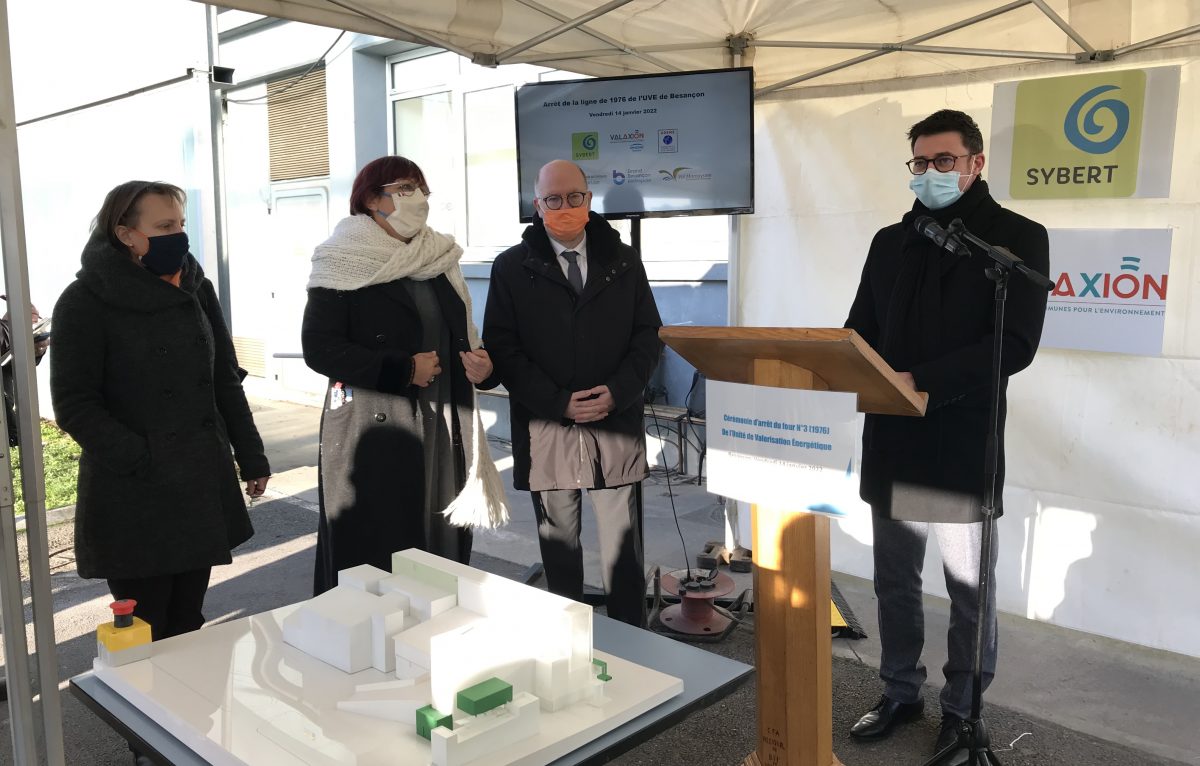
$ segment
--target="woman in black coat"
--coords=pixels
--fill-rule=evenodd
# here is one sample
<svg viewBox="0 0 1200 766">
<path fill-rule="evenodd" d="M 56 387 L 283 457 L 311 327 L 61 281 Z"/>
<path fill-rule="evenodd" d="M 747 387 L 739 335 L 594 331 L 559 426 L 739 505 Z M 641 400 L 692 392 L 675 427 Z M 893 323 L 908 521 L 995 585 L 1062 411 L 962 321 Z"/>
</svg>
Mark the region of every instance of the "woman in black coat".
<svg viewBox="0 0 1200 766">
<path fill-rule="evenodd" d="M 453 239 L 426 226 L 429 188 L 419 166 L 402 157 L 388 156 L 369 162 L 356 177 L 351 194 L 351 217 L 341 220 L 328 240 L 315 250 L 302 332 L 305 360 L 310 368 L 330 378 L 321 425 L 319 468 L 320 509 L 314 587 L 316 595 L 336 585 L 338 571 L 365 563 L 390 571 L 392 553 L 413 547 L 465 563 L 470 559 L 472 526 L 493 526 L 507 520 L 503 486 L 491 459 L 476 402 L 475 388 L 494 388 L 492 363 L 471 320 L 470 298 L 459 264 L 463 252 Z"/>
<path fill-rule="evenodd" d="M 81 578 L 106 578 L 114 598 L 137 600 L 135 614 L 150 623 L 155 640 L 198 629 L 203 623 L 202 607 L 212 566 L 231 562 L 231 550 L 254 533 L 237 480 L 231 446 L 251 497 L 262 495 L 271 472 L 243 390 L 231 339 L 211 284 L 190 252 L 183 229 L 183 191 L 169 184 L 134 181 L 119 185 L 107 195 L 82 255 L 82 270 L 62 294 L 54 311 L 54 350 L 51 361 L 51 392 L 58 424 L 81 445 L 75 525 L 76 564 Z"/>
</svg>

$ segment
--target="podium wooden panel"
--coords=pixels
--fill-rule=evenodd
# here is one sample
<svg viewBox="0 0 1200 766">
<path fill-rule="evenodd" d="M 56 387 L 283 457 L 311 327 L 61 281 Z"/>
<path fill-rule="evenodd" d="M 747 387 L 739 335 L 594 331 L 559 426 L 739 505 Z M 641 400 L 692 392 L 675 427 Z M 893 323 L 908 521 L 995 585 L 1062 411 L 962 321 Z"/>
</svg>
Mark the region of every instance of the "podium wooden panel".
<svg viewBox="0 0 1200 766">
<path fill-rule="evenodd" d="M 832 749 L 832 720 L 831 633 L 829 625 L 830 580 L 829 519 L 826 515 L 752 507 L 752 549 L 756 566 L 754 576 L 759 745 L 742 766 L 841 766 Z M 927 397 L 906 387 L 895 372 L 852 330 L 706 327 L 666 327 L 659 331 L 664 342 L 711 379 L 764 386 L 851 392 L 859 394 L 859 410 L 872 413 L 923 416 Z"/>
<path fill-rule="evenodd" d="M 813 373 L 815 381 L 805 385 L 804 374 L 792 379 L 795 383 L 779 383 L 781 387 L 850 392 L 859 394 L 858 411 L 877 414 L 920 416 L 924 414 L 927 395 L 909 390 L 892 369 L 855 331 L 842 328 L 796 328 L 663 327 L 659 336 L 673 349 L 710 379 L 728 382 L 763 385 L 777 385 L 755 381 L 753 374 L 755 360 L 768 360 L 786 363 Z"/>
</svg>

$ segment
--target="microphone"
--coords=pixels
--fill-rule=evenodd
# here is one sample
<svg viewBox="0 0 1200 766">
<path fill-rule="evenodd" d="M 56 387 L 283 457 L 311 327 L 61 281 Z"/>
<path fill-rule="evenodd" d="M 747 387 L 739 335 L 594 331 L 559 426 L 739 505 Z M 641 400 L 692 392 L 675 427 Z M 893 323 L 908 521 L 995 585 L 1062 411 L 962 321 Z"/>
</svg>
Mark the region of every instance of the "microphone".
<svg viewBox="0 0 1200 766">
<path fill-rule="evenodd" d="M 945 229 L 931 216 L 924 215 L 916 218 L 914 225 L 918 233 L 928 238 L 939 246 L 956 255 L 970 256 L 970 249 L 956 236 Z"/>
</svg>

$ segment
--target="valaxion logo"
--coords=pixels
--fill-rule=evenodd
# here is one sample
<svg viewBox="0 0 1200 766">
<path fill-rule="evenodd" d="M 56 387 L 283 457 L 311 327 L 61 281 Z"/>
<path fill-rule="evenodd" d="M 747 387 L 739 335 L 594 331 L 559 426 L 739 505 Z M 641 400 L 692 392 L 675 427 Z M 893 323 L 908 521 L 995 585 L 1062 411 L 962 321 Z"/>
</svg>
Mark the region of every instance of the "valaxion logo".
<svg viewBox="0 0 1200 766">
<path fill-rule="evenodd" d="M 633 131 L 615 132 L 609 134 L 609 139 L 610 143 L 632 143 L 645 141 L 645 133 L 639 130 L 631 130 Z"/>
<path fill-rule="evenodd" d="M 1165 305 L 1168 285 L 1168 274 L 1144 274 L 1141 269 L 1141 258 L 1136 256 L 1123 256 L 1119 267 L 1105 271 L 1093 272 L 1060 273 L 1050 299 L 1051 311 L 1071 311 L 1077 313 L 1112 313 L 1121 306 L 1140 308 Z"/>
</svg>

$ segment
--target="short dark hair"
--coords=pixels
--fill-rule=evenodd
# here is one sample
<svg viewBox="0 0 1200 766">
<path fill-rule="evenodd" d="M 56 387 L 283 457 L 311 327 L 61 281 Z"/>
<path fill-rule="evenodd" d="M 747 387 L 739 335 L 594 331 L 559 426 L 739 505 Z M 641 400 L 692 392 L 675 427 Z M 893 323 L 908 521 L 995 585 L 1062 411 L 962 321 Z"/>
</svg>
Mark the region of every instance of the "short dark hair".
<svg viewBox="0 0 1200 766">
<path fill-rule="evenodd" d="M 378 158 L 366 164 L 358 173 L 353 183 L 350 198 L 350 214 L 372 215 L 367 203 L 382 194 L 382 187 L 402 178 L 411 178 L 417 181 L 423 189 L 427 189 L 428 185 L 423 173 L 416 163 L 406 157 L 390 155 Z"/>
<path fill-rule="evenodd" d="M 965 148 L 972 154 L 981 154 L 984 149 L 983 136 L 977 124 L 969 115 L 961 111 L 945 109 L 936 112 L 913 125 L 907 134 L 911 149 L 919 137 L 957 131 L 961 135 Z"/>
<path fill-rule="evenodd" d="M 108 192 L 98 213 L 92 223 L 92 230 L 103 232 L 110 243 L 116 248 L 123 251 L 129 248 L 117 238 L 115 230 L 118 226 L 136 227 L 140 217 L 140 201 L 148 194 L 156 194 L 173 199 L 182 207 L 186 205 L 186 194 L 180 187 L 162 182 L 135 181 L 122 183 Z"/>
</svg>

